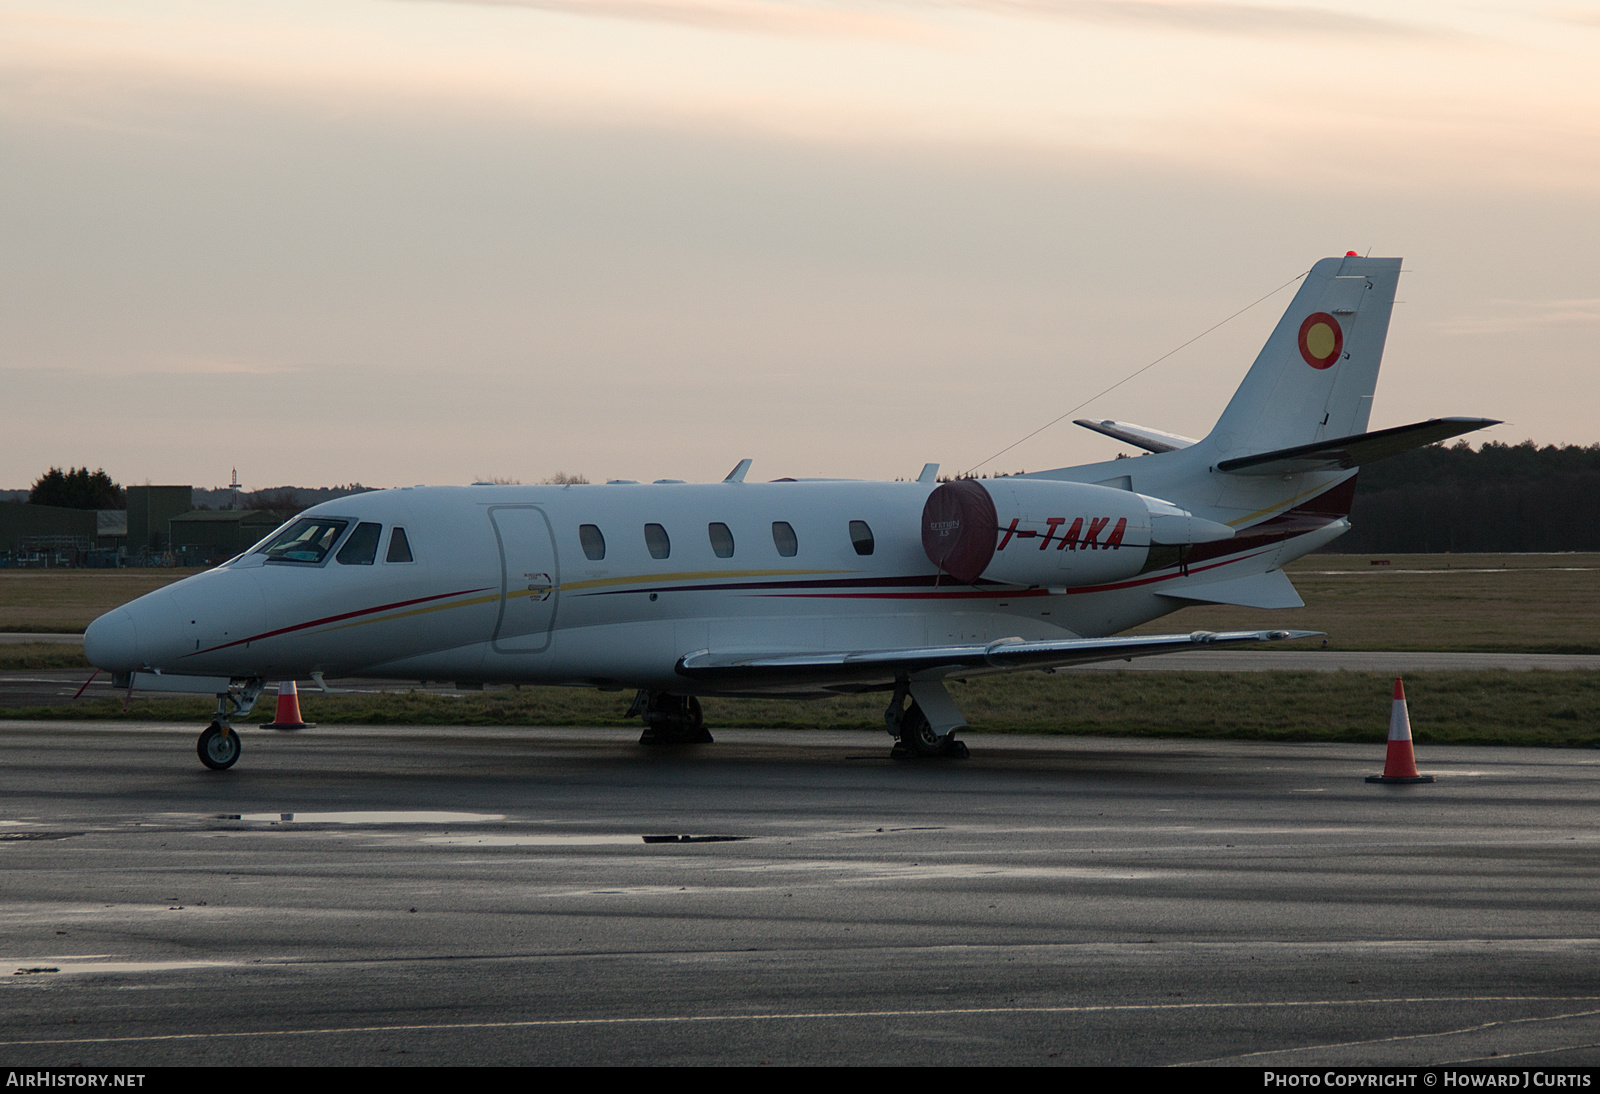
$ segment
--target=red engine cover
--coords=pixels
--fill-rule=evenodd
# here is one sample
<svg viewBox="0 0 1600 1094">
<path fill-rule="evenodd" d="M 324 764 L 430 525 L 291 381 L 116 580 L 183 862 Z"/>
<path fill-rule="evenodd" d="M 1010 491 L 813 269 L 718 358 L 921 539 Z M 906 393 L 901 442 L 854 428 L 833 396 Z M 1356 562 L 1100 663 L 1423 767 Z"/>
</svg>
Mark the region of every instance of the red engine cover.
<svg viewBox="0 0 1600 1094">
<path fill-rule="evenodd" d="M 995 554 L 998 521 L 996 507 L 988 491 L 974 479 L 961 479 L 941 484 L 928 496 L 922 516 L 922 542 L 928 558 L 941 570 L 963 583 L 973 584 L 987 567 Z"/>
</svg>

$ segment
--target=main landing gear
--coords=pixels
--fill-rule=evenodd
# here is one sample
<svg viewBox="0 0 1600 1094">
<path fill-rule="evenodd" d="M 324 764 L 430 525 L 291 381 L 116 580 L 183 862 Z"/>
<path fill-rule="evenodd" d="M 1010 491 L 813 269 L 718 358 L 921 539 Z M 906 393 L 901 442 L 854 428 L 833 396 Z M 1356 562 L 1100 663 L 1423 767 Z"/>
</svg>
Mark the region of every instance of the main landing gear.
<svg viewBox="0 0 1600 1094">
<path fill-rule="evenodd" d="M 248 716 L 263 690 L 263 681 L 252 680 L 245 683 L 231 686 L 228 691 L 217 695 L 217 709 L 212 722 L 198 737 L 197 751 L 200 761 L 209 769 L 218 771 L 230 769 L 238 760 L 242 751 L 242 744 L 238 733 L 231 726 L 232 719 Z"/>
<path fill-rule="evenodd" d="M 939 680 L 911 681 L 903 677 L 898 680 L 885 716 L 888 732 L 897 739 L 890 755 L 895 759 L 966 759 L 969 755 L 968 746 L 954 737 L 957 730 L 967 727 L 965 720 Z"/>
<path fill-rule="evenodd" d="M 646 726 L 639 741 L 641 745 L 676 745 L 714 742 L 712 736 L 705 727 L 701 705 L 696 697 L 640 689 L 626 716 L 641 716 Z"/>
</svg>

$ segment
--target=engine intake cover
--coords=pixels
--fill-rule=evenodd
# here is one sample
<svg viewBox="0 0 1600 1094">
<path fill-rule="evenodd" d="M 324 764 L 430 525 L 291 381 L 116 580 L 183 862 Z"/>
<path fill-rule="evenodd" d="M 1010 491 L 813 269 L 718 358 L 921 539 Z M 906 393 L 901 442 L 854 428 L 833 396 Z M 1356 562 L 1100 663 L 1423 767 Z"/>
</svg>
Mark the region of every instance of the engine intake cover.
<svg viewBox="0 0 1600 1094">
<path fill-rule="evenodd" d="M 965 583 L 974 583 L 981 576 L 995 554 L 998 526 L 996 507 L 988 491 L 976 480 L 961 479 L 941 484 L 931 493 L 925 504 L 922 519 L 922 542 L 928 558 L 942 571 Z"/>
</svg>

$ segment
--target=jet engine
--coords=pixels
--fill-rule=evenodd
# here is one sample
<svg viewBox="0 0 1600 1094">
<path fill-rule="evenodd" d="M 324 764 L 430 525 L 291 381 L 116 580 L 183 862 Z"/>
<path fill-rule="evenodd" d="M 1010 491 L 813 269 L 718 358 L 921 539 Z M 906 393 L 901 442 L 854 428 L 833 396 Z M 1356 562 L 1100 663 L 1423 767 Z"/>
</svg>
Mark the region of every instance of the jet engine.
<svg viewBox="0 0 1600 1094">
<path fill-rule="evenodd" d="M 940 485 L 930 494 L 923 511 L 922 540 L 927 557 L 941 570 L 964 584 L 984 579 L 1013 585 L 1075 587 L 1126 579 L 1144 571 L 1154 545 L 1179 546 L 1232 538 L 1232 528 L 1195 516 L 1164 501 L 1121 489 L 1082 483 L 1017 477 L 992 480 L 958 480 Z"/>
</svg>

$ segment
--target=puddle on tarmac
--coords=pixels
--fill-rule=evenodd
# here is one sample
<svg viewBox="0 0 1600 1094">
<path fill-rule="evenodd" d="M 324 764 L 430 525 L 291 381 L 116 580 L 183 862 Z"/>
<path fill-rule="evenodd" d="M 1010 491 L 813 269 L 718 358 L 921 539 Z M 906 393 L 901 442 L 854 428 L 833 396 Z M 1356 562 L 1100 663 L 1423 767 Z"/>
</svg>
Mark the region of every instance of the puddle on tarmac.
<svg viewBox="0 0 1600 1094">
<path fill-rule="evenodd" d="M 505 815 L 439 811 L 348 811 L 344 812 L 303 812 L 222 814 L 219 819 L 235 819 L 247 821 L 281 823 L 361 824 L 467 824 L 499 822 L 507 819 Z"/>
<path fill-rule="evenodd" d="M 634 834 L 603 834 L 581 835 L 545 834 L 516 834 L 518 835 L 446 836 L 425 837 L 421 842 L 428 844 L 470 846 L 572 846 L 625 845 L 642 846 L 643 842 L 641 836 Z"/>
<path fill-rule="evenodd" d="M 575 846 L 703 843 L 744 841 L 752 837 L 717 835 L 699 836 L 687 835 L 581 834 L 530 833 L 513 835 L 453 836 L 425 837 L 421 842 L 446 845 L 503 846 Z"/>
<path fill-rule="evenodd" d="M 22 959 L 0 959 L 0 970 L 10 968 L 13 976 L 44 979 L 49 977 L 73 974 L 130 974 L 160 972 L 227 966 L 237 962 L 215 961 L 136 961 L 119 959 L 114 955 L 82 955 L 78 956 L 57 956 Z"/>
</svg>

